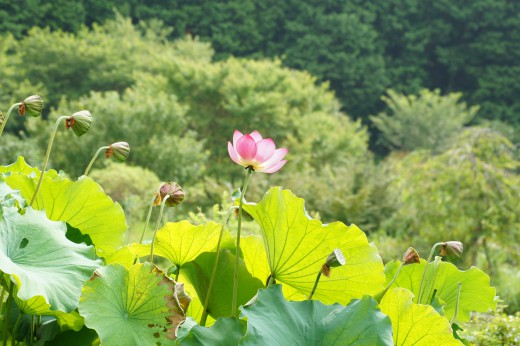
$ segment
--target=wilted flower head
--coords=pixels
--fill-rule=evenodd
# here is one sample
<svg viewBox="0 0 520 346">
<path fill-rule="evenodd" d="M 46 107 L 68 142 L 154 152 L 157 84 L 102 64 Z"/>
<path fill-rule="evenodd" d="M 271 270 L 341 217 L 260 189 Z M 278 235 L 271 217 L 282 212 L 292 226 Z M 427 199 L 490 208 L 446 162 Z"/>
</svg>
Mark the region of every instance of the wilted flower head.
<svg viewBox="0 0 520 346">
<path fill-rule="evenodd" d="M 245 135 L 235 129 L 233 140 L 233 144 L 228 141 L 228 151 L 232 160 L 243 167 L 251 167 L 255 172 L 273 173 L 279 170 L 288 160 L 282 160 L 289 151 L 285 148 L 276 149 L 274 141 L 270 138 L 263 139 L 259 132 L 255 131 L 250 134 Z"/>
<path fill-rule="evenodd" d="M 185 194 L 181 186 L 174 182 L 170 182 L 166 183 L 163 183 L 159 189 L 159 192 L 154 202 L 154 205 L 159 205 L 163 199 L 167 196 L 169 196 L 165 203 L 166 206 L 175 207 L 181 203 L 185 199 Z"/>
<path fill-rule="evenodd" d="M 87 110 L 83 110 L 73 114 L 67 119 L 65 121 L 65 125 L 66 129 L 71 128 L 76 136 L 80 136 L 88 132 L 91 126 L 92 122 L 92 117 L 91 113 Z"/>
<path fill-rule="evenodd" d="M 21 104 L 18 108 L 18 113 L 23 116 L 27 114 L 31 116 L 36 117 L 40 116 L 43 108 L 43 101 L 41 97 L 37 95 L 34 95 L 27 97 Z"/>
<path fill-rule="evenodd" d="M 442 243 L 442 246 L 440 254 L 441 256 L 452 255 L 459 257 L 462 255 L 463 251 L 463 244 L 459 241 L 450 241 Z"/>
<path fill-rule="evenodd" d="M 412 247 L 409 247 L 403 256 L 402 263 L 403 261 L 403 265 L 407 265 L 416 263 L 420 263 L 420 257 L 416 250 Z"/>
<path fill-rule="evenodd" d="M 109 158 L 113 156 L 116 160 L 121 161 L 126 161 L 129 155 L 130 151 L 130 147 L 128 143 L 126 142 L 118 142 L 111 144 L 107 150 L 106 149 L 105 154 L 106 158 Z"/>
</svg>

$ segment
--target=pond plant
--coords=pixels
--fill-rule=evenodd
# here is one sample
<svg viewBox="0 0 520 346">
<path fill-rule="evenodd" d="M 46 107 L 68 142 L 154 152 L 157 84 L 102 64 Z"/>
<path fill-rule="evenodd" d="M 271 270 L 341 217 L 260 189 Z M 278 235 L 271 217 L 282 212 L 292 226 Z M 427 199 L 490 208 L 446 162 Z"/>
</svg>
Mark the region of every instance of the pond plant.
<svg viewBox="0 0 520 346">
<path fill-rule="evenodd" d="M 236 130 L 228 147 L 230 159 L 245 169 L 243 185 L 233 195 L 235 200 L 223 223 L 209 222 L 194 224 L 186 220 L 163 222 L 163 208 L 178 206 L 187 197 L 178 182 L 163 182 L 151 194 L 147 220 L 139 243 L 122 244 L 127 227 L 124 212 L 88 174 L 99 153 L 124 162 L 130 153 L 130 145 L 123 141 L 99 148 L 83 174 L 76 180 L 67 178 L 65 173 L 46 169 L 56 131 L 63 123 L 78 136 L 85 135 L 94 121 L 88 110 L 60 117 L 56 122 L 41 169 L 29 166 L 21 155 L 15 163 L 0 165 L 0 333 L 3 345 L 215 345 L 460 345 L 466 342 L 457 336 L 458 323 L 468 321 L 472 311 L 487 311 L 496 307 L 495 291 L 487 274 L 475 267 L 462 271 L 447 260 L 463 254 L 462 242 L 442 240 L 442 230 L 427 259 L 421 259 L 413 248 L 407 249 L 401 261 L 392 261 L 384 265 L 375 246 L 357 226 L 336 222 L 325 224 L 307 214 L 304 201 L 291 191 L 278 187 L 271 187 L 259 202 L 246 201 L 247 188 L 254 173 L 274 173 L 286 165 L 287 148 L 277 148 L 273 139 L 262 137 L 258 130 L 246 135 Z M 40 97 L 33 96 L 13 105 L 2 119 L 2 130 L 12 110 L 18 107 L 20 114 L 40 115 L 43 104 Z M 145 236 L 154 206 L 160 209 L 152 239 L 147 241 Z M 259 235 L 241 234 L 243 222 L 247 217 L 261 229 Z M 228 225 L 235 212 L 238 216 L 237 229 Z"/>
</svg>

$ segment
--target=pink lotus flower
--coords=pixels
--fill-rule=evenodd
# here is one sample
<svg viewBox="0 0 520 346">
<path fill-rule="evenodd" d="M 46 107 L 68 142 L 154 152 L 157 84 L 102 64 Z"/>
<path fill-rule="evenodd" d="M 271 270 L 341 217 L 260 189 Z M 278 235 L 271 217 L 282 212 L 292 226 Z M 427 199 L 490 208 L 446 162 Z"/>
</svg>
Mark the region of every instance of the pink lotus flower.
<svg viewBox="0 0 520 346">
<path fill-rule="evenodd" d="M 282 160 L 289 150 L 285 148 L 276 149 L 274 141 L 270 138 L 263 139 L 259 132 L 255 131 L 250 134 L 245 135 L 235 129 L 233 140 L 233 144 L 228 141 L 228 151 L 232 160 L 238 164 L 245 167 L 252 167 L 255 172 L 273 173 L 279 170 L 288 160 Z"/>
</svg>

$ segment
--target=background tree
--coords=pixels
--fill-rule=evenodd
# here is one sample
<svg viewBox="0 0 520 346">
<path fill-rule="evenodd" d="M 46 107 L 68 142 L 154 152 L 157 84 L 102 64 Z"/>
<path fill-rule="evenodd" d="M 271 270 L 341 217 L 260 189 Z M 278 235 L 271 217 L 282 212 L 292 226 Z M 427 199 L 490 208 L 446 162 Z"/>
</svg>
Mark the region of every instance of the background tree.
<svg viewBox="0 0 520 346">
<path fill-rule="evenodd" d="M 458 134 L 465 124 L 469 123 L 474 117 L 478 110 L 477 106 L 469 107 L 464 103 L 459 103 L 462 93 L 452 93 L 445 96 L 440 95 L 440 90 L 430 91 L 425 89 L 420 91 L 419 95 L 405 95 L 399 94 L 392 90 L 387 91 L 388 96 L 382 97 L 389 110 L 390 114 L 384 113 L 369 118 L 382 134 L 382 141 L 391 149 L 410 151 L 421 149 L 427 149 L 435 152 L 446 148 L 453 136 Z"/>
</svg>

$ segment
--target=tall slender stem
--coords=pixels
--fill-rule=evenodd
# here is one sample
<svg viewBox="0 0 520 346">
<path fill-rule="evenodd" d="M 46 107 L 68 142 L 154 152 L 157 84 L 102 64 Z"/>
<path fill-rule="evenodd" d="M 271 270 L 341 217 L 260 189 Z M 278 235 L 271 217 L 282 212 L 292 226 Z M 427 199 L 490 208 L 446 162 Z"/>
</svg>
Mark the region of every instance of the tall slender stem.
<svg viewBox="0 0 520 346">
<path fill-rule="evenodd" d="M 452 325 L 456 320 L 457 315 L 458 313 L 460 297 L 462 283 L 460 281 L 458 284 L 458 288 L 456 300 L 456 303 L 454 315 L 451 321 L 450 320 L 450 325 Z"/>
<path fill-rule="evenodd" d="M 6 125 L 8 119 L 13 109 L 21 105 L 23 103 L 14 103 L 9 109 L 7 113 L 0 126 L 0 136 L 1 136 Z"/>
<path fill-rule="evenodd" d="M 171 195 L 166 195 L 162 201 L 160 211 L 159 216 L 157 220 L 155 230 L 152 238 L 151 249 L 150 257 L 150 261 L 153 265 L 153 261 L 154 253 L 153 255 L 154 249 L 155 238 L 160 225 L 165 205 L 165 203 L 170 196 Z"/>
<path fill-rule="evenodd" d="M 2 285 L 0 288 L 1 289 L 0 298 L 0 313 L 1 313 L 3 306 L 3 301 L 5 294 L 6 290 L 5 290 Z"/>
<path fill-rule="evenodd" d="M 213 286 L 218 264 L 219 259 L 221 242 L 226 224 L 228 223 L 230 217 L 233 210 L 238 208 L 234 206 L 229 210 L 225 221 L 221 228 L 217 245 L 216 250 L 216 255 L 212 273 L 208 287 L 208 290 L 205 299 L 202 316 L 199 324 L 204 327 L 206 322 L 208 313 L 207 309 L 209 304 L 209 300 Z"/>
<path fill-rule="evenodd" d="M 108 146 L 103 146 L 98 149 L 88 165 L 83 175 L 87 176 L 90 171 L 91 168 L 93 164 L 101 152 L 101 151 L 106 150 L 110 147 Z"/>
<path fill-rule="evenodd" d="M 8 332 L 8 322 L 10 317 L 12 302 L 13 301 L 12 297 L 14 286 L 13 282 L 11 281 L 10 280 L 9 292 L 8 299 L 7 297 L 6 313 L 4 318 L 3 333 L 3 346 L 7 346 Z"/>
<path fill-rule="evenodd" d="M 18 330 L 20 323 L 22 319 L 22 314 L 20 311 L 19 313 L 14 326 L 13 329 L 11 337 L 11 346 L 15 346 L 16 342 L 16 334 Z"/>
<path fill-rule="evenodd" d="M 374 299 L 379 303 L 382 299 L 386 293 L 399 276 L 400 272 L 404 266 L 405 264 L 403 261 L 398 268 L 391 281 L 385 288 L 384 290 L 374 296 Z"/>
<path fill-rule="evenodd" d="M 156 196 L 154 196 L 151 201 L 149 208 L 147 217 L 145 225 L 140 239 L 139 243 L 142 244 L 145 234 L 147 230 L 151 216 L 153 207 L 154 207 L 154 202 L 156 198 Z"/>
<path fill-rule="evenodd" d="M 235 265 L 234 280 L 233 289 L 232 312 L 232 317 L 236 317 L 237 304 L 238 284 L 238 274 L 240 248 L 241 227 L 243 208 L 243 203 L 245 195 L 253 169 L 249 167 L 246 170 L 246 176 L 245 176 L 241 192 L 240 200 L 239 205 L 239 211 L 238 220 L 237 233 L 235 261 Z"/>
<path fill-rule="evenodd" d="M 47 149 L 46 155 L 43 163 L 41 172 L 39 180 L 32 198 L 30 204 L 30 206 L 32 206 L 35 200 L 41 185 L 47 165 L 52 147 L 54 140 L 58 127 L 62 121 L 66 119 L 70 119 L 70 116 L 62 116 L 57 119 L 54 128 L 51 134 L 51 136 Z"/>
<path fill-rule="evenodd" d="M 313 288 L 309 296 L 309 300 L 313 298 L 312 297 L 314 294 L 316 290 L 320 279 L 322 274 L 322 271 L 320 270 L 317 275 Z"/>
<path fill-rule="evenodd" d="M 423 292 L 424 284 L 425 279 L 428 266 L 432 258 L 435 251 L 438 246 L 443 244 L 443 242 L 435 243 L 431 250 L 425 266 L 425 268 L 422 275 L 420 287 L 419 289 L 417 303 L 420 303 L 421 301 Z"/>
</svg>

